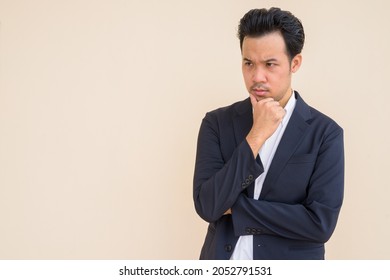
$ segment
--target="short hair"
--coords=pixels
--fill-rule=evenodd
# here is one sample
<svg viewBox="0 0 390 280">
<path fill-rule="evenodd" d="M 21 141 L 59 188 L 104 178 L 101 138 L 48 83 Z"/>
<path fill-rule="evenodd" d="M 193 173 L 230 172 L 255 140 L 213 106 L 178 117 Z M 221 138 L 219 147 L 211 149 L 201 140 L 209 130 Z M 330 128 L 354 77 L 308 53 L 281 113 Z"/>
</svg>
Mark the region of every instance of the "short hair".
<svg viewBox="0 0 390 280">
<path fill-rule="evenodd" d="M 282 10 L 274 7 L 268 10 L 264 8 L 262 9 L 252 9 L 245 14 L 240 21 L 238 28 L 238 37 L 240 41 L 240 45 L 241 51 L 244 38 L 247 37 L 260 37 L 273 32 L 280 32 L 285 42 L 287 54 L 289 56 L 290 60 L 302 51 L 305 39 L 305 36 L 303 26 L 300 20 L 294 16 L 291 12 Z"/>
</svg>

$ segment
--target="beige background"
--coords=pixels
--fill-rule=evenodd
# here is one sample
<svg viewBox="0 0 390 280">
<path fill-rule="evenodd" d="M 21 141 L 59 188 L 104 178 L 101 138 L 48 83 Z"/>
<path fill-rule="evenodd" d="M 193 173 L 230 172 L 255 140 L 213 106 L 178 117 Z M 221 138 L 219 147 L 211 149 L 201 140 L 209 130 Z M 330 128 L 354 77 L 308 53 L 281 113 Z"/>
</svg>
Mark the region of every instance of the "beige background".
<svg viewBox="0 0 390 280">
<path fill-rule="evenodd" d="M 346 169 L 345 201 L 336 231 L 327 245 L 327 259 L 390 259 L 390 252 L 389 125 L 390 118 L 388 84 L 390 73 L 389 0 L 355 1 L 256 1 L 198 0 L 194 1 L 76 0 L 61 1 L 39 0 L 0 0 L 0 259 L 197 259 L 207 226 L 195 213 L 192 200 L 192 181 L 197 133 L 205 112 L 245 98 L 247 94 L 241 77 L 239 44 L 236 35 L 238 20 L 251 8 L 278 6 L 291 11 L 302 20 L 307 34 L 303 66 L 294 78 L 294 86 L 310 104 L 332 117 L 345 129 Z"/>
</svg>

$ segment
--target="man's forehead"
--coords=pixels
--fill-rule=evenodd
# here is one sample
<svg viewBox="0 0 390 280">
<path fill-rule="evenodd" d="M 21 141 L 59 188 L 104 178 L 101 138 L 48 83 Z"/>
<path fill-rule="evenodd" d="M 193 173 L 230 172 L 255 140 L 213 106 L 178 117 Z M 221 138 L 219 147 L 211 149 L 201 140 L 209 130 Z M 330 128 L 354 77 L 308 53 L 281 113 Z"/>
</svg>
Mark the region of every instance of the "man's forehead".
<svg viewBox="0 0 390 280">
<path fill-rule="evenodd" d="M 267 60 L 274 59 L 278 59 L 282 56 L 287 55 L 286 47 L 284 41 L 283 37 L 278 33 L 271 33 L 263 36 L 253 37 L 245 37 L 243 42 L 242 51 L 242 57 L 251 60 L 258 59 Z"/>
</svg>

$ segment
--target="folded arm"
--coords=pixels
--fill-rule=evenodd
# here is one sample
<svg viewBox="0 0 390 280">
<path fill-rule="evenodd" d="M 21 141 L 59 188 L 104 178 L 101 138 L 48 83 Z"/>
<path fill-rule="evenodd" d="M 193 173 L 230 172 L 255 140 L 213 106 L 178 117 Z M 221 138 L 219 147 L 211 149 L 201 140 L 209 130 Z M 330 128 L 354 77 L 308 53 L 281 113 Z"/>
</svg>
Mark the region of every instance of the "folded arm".
<svg viewBox="0 0 390 280">
<path fill-rule="evenodd" d="M 234 204 L 239 196 L 263 171 L 263 167 L 260 162 L 253 157 L 253 153 L 251 148 L 245 139 L 238 145 L 229 159 L 226 162 L 221 151 L 220 139 L 217 122 L 212 114 L 207 114 L 205 118 L 203 119 L 199 133 L 194 179 L 194 202 L 197 213 L 205 220 L 209 222 L 213 222 L 217 220 L 227 212 Z"/>
<path fill-rule="evenodd" d="M 297 240 L 304 240 L 324 243 L 329 239 L 335 228 L 343 199 L 344 177 L 344 163 L 343 134 L 341 128 L 329 134 L 325 139 L 319 150 L 315 165 L 306 190 L 307 194 L 305 199 L 300 203 L 283 203 L 276 201 L 269 201 L 266 196 L 263 200 L 256 200 L 241 194 L 232 208 L 232 217 L 236 236 L 256 233 L 257 234 L 269 234 Z M 280 189 L 288 189 L 287 184 Z"/>
</svg>

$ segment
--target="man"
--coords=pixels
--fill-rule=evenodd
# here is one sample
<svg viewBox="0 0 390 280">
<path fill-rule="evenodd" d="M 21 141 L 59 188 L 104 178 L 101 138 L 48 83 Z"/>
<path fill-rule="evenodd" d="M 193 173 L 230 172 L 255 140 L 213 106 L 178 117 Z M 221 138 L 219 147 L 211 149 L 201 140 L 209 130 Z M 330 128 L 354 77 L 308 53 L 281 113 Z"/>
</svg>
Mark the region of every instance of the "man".
<svg viewBox="0 0 390 280">
<path fill-rule="evenodd" d="M 343 199 L 344 179 L 344 164 L 343 131 L 333 120 L 306 104 L 298 93 L 291 88 L 292 74 L 299 70 L 302 60 L 301 53 L 305 37 L 301 22 L 289 12 L 273 8 L 251 10 L 240 21 L 238 34 L 242 56 L 242 71 L 249 98 L 226 107 L 207 113 L 201 124 L 198 139 L 193 192 L 196 211 L 209 225 L 200 259 L 324 259 L 324 244 L 331 236 L 335 228 Z"/>
</svg>

